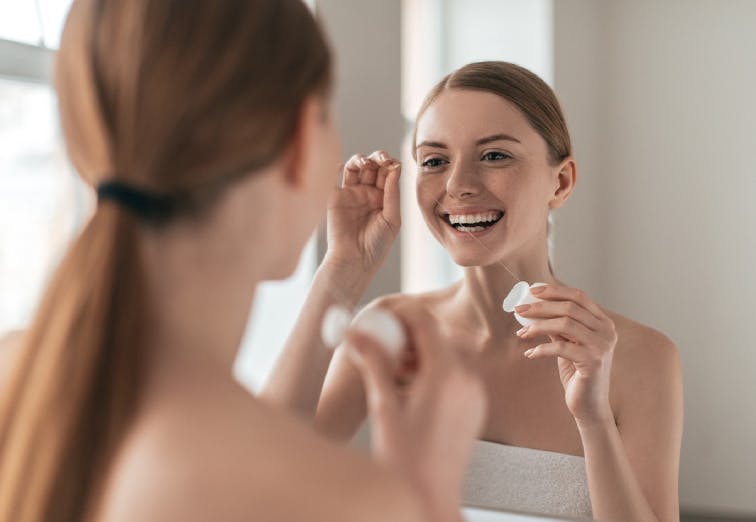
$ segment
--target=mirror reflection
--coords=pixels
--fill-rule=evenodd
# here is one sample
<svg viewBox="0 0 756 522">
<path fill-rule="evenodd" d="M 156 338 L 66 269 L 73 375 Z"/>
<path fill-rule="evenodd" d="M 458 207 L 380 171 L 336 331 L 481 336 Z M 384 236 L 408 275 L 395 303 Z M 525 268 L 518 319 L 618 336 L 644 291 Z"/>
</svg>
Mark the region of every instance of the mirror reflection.
<svg viewBox="0 0 756 522">
<path fill-rule="evenodd" d="M 40 489 L 66 474 L 63 460 L 80 463 L 69 519 L 87 510 L 96 518 L 134 517 L 136 503 L 117 500 L 144 497 L 130 480 L 160 476 L 162 464 L 186 454 L 219 461 L 246 503 L 223 509 L 298 519 L 255 501 L 287 491 L 305 500 L 311 519 L 334 520 L 329 490 L 355 492 L 339 503 L 338 517 L 441 520 L 461 509 L 469 520 L 756 520 L 752 439 L 756 436 L 754 358 L 745 332 L 756 303 L 750 269 L 756 259 L 756 241 L 746 227 L 754 219 L 748 197 L 755 192 L 749 152 L 756 148 L 756 110 L 750 101 L 756 68 L 751 56 L 756 5 L 746 0 L 644 1 L 552 0 L 285 1 L 207 6 L 203 22 L 149 2 L 76 0 L 61 36 L 70 1 L 0 7 L 0 519 L 49 519 L 43 509 L 59 509 L 55 496 L 35 496 L 19 469 L 37 469 Z M 104 256 L 86 266 L 91 283 L 77 294 L 70 274 L 82 269 L 84 254 L 71 254 L 94 238 L 93 223 L 124 215 L 147 227 L 132 237 L 119 228 L 110 238 L 131 238 L 127 249 L 140 271 L 95 277 L 109 262 Z M 107 327 L 113 346 L 141 346 L 139 359 L 122 358 L 99 382 L 56 361 L 86 361 L 83 322 Z M 104 423 L 85 434 L 103 445 L 91 451 L 71 413 L 56 420 L 69 434 L 58 460 L 41 458 L 31 434 L 51 422 L 51 412 L 76 412 Z M 98 34 L 131 34 L 142 22 L 145 46 L 130 54 L 134 64 L 156 65 L 131 110 L 124 110 L 128 64 L 117 37 L 91 40 Z M 190 62 L 207 66 L 202 75 L 168 51 L 182 29 L 199 37 Z M 173 450 L 144 434 L 193 432 L 197 436 L 172 457 Z M 151 465 L 119 468 L 115 462 L 137 463 L 143 448 L 156 450 Z M 78 301 L 73 296 L 112 289 L 111 301 Z M 201 443 L 242 434 L 238 441 L 223 442 L 223 453 Z M 87 404 L 73 397 L 114 397 L 127 401 Z M 304 481 L 276 489 L 276 473 Z M 116 325 L 140 316 L 139 327 L 119 330 Z M 262 464 L 236 466 L 241 453 Z M 95 477 L 105 493 L 86 493 Z M 321 471 L 314 489 L 305 470 Z M 219 20 L 246 20 L 245 30 Z M 185 107 L 200 107 L 187 125 Z"/>
</svg>

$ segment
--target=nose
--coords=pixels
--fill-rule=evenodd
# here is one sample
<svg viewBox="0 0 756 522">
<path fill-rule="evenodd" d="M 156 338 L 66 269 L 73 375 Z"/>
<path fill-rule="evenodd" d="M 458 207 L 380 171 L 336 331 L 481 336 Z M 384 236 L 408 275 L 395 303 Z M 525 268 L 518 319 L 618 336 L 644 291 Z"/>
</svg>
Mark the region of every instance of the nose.
<svg viewBox="0 0 756 522">
<path fill-rule="evenodd" d="M 460 161 L 454 163 L 449 171 L 449 176 L 447 180 L 446 187 L 447 193 L 451 196 L 458 199 L 464 199 L 478 195 L 481 191 L 480 181 L 476 175 L 475 170 L 467 167 Z"/>
</svg>

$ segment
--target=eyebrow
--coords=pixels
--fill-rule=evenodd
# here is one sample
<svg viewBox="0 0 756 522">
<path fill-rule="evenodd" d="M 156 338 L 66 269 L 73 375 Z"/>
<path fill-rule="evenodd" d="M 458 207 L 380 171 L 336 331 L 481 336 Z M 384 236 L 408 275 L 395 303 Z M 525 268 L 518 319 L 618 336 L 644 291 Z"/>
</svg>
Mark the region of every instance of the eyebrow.
<svg viewBox="0 0 756 522">
<path fill-rule="evenodd" d="M 476 145 L 482 145 L 497 141 L 511 141 L 517 143 L 521 143 L 519 140 L 512 136 L 507 134 L 503 134 L 499 133 L 501 134 L 496 134 L 482 138 L 476 141 Z M 441 142 L 431 141 L 424 141 L 418 144 L 416 148 L 419 148 L 424 146 L 436 148 L 448 149 L 447 145 Z"/>
</svg>

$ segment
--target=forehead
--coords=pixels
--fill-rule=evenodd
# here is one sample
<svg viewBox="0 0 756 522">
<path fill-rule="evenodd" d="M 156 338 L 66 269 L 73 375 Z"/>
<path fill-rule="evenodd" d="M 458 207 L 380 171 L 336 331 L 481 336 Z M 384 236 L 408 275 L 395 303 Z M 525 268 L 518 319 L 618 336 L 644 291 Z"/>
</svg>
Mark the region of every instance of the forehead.
<svg viewBox="0 0 756 522">
<path fill-rule="evenodd" d="M 447 89 L 438 96 L 421 116 L 417 123 L 417 144 L 427 140 L 444 142 L 450 145 L 463 145 L 483 137 L 501 133 L 510 134 L 524 143 L 539 137 L 520 110 L 511 102 L 495 94 L 482 91 L 455 89 Z"/>
</svg>

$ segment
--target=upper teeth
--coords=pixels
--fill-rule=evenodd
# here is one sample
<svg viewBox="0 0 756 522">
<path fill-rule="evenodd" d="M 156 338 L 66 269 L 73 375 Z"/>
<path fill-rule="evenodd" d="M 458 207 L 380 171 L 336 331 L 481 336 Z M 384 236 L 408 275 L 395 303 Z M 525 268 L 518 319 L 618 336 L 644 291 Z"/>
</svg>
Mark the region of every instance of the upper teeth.
<svg viewBox="0 0 756 522">
<path fill-rule="evenodd" d="M 472 214 L 457 215 L 449 214 L 449 220 L 451 224 L 464 224 L 473 223 L 492 222 L 497 220 L 502 216 L 502 212 L 496 211 L 491 211 L 491 212 Z"/>
</svg>

